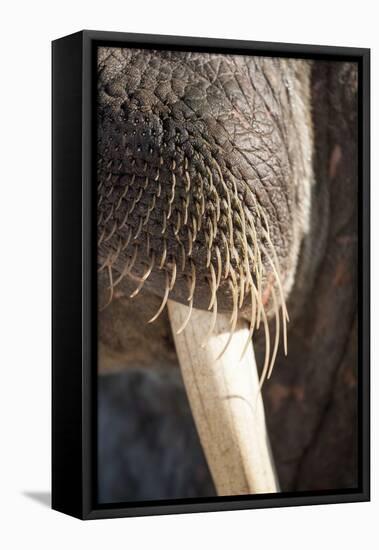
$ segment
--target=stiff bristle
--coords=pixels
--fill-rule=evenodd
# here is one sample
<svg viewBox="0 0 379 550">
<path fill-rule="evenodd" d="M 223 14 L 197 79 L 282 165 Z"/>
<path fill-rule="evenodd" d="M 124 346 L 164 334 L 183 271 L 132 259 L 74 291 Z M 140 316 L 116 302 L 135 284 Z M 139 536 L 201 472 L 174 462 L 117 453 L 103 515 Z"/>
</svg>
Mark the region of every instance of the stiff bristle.
<svg viewBox="0 0 379 550">
<path fill-rule="evenodd" d="M 195 173 L 189 169 L 189 161 L 185 156 L 182 162 L 171 161 L 168 185 L 163 179 L 161 166 L 165 163 L 160 156 L 160 165 L 149 175 L 146 161 L 143 167 L 143 178 L 132 175 L 112 204 L 102 198 L 112 195 L 108 187 L 112 181 L 112 163 L 108 168 L 107 181 L 99 200 L 99 231 L 98 246 L 109 246 L 118 238 L 117 248 L 108 251 L 98 270 L 107 269 L 110 295 L 104 308 L 112 301 L 115 287 L 126 277 L 137 281 L 137 287 L 130 295 L 131 299 L 138 295 L 155 270 L 164 271 L 165 284 L 161 306 L 149 322 L 156 320 L 163 310 L 179 279 L 188 281 L 188 314 L 177 334 L 184 331 L 190 320 L 193 308 L 196 303 L 195 294 L 197 284 L 204 284 L 204 278 L 208 280 L 209 288 L 208 310 L 212 312 L 209 330 L 201 346 L 206 345 L 213 333 L 218 313 L 218 293 L 228 289 L 233 306 L 230 321 L 230 334 L 220 356 L 227 350 L 235 330 L 239 314 L 251 302 L 249 334 L 241 354 L 242 359 L 252 338 L 262 322 L 266 341 L 265 357 L 260 381 L 260 385 L 272 375 L 280 339 L 282 333 L 284 351 L 287 355 L 287 331 L 288 313 L 286 307 L 278 258 L 270 236 L 269 225 L 266 214 L 251 191 L 249 197 L 252 208 L 248 209 L 244 206 L 243 197 L 239 195 L 236 181 L 233 175 L 225 176 L 214 157 L 201 173 Z M 268 319 L 269 311 L 275 320 L 275 336 L 271 347 Z M 140 277 L 132 271 L 138 260 L 147 266 Z M 159 257 L 152 249 L 158 245 L 151 238 L 160 234 L 161 242 Z M 161 209 L 160 227 L 157 233 L 157 208 Z M 114 269 L 119 276 L 114 280 Z M 206 267 L 209 275 L 203 276 Z M 179 177 L 183 185 L 179 187 Z M 199 255 L 200 247 L 204 252 Z"/>
</svg>

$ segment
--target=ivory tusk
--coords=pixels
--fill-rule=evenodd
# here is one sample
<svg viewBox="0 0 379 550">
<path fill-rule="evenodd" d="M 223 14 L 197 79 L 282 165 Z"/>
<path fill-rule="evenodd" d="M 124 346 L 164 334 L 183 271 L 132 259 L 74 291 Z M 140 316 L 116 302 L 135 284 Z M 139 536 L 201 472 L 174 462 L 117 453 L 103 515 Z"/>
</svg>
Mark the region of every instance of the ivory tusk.
<svg viewBox="0 0 379 550">
<path fill-rule="evenodd" d="M 169 315 L 182 374 L 189 401 L 199 436 L 218 495 L 222 496 L 278 492 L 279 488 L 274 466 L 267 432 L 262 398 L 259 388 L 259 380 L 252 343 L 240 361 L 241 353 L 249 333 L 248 324 L 242 320 L 238 321 L 232 340 L 221 358 L 217 358 L 224 347 L 230 333 L 229 318 L 220 314 L 217 318 L 215 328 L 205 348 L 200 347 L 211 321 L 211 313 L 194 309 L 185 330 L 180 334 L 175 334 L 188 315 L 188 306 L 168 300 Z"/>
</svg>

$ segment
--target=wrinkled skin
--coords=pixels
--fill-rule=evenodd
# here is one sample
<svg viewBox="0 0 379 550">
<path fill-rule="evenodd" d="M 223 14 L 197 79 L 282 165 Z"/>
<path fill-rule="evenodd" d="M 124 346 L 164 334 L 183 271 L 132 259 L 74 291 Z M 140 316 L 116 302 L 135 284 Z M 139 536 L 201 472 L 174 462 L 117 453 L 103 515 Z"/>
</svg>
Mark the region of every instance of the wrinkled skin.
<svg viewBox="0 0 379 550">
<path fill-rule="evenodd" d="M 357 486 L 357 99 L 357 71 L 355 64 L 171 52 L 150 52 L 103 49 L 99 56 L 99 130 L 98 134 L 100 215 L 99 235 L 111 235 L 99 245 L 99 266 L 112 256 L 113 277 L 119 276 L 131 252 L 118 253 L 128 234 L 126 228 L 113 230 L 115 206 L 123 203 L 124 184 L 134 176 L 133 185 L 128 187 L 128 201 L 142 194 L 128 221 L 136 230 L 154 195 L 158 167 L 162 188 L 146 225 L 132 242 L 139 250 L 134 269 L 137 274 L 146 270 L 145 236 L 157 258 L 162 256 L 162 214 L 173 196 L 172 211 L 183 213 L 186 191 L 186 169 L 190 175 L 192 192 L 189 213 L 196 215 L 196 180 L 212 175 L 213 186 L 202 187 L 205 197 L 204 227 L 214 217 L 215 193 L 225 198 L 223 180 L 232 188 L 235 183 L 240 203 L 256 225 L 258 240 L 265 240 L 256 204 L 264 210 L 277 256 L 290 319 L 288 330 L 288 358 L 280 350 L 272 378 L 263 388 L 268 427 L 282 491 L 351 488 Z M 127 371 L 109 376 L 102 403 L 109 402 L 120 381 L 131 384 L 137 374 L 126 367 L 147 367 L 166 379 L 170 369 L 177 378 L 171 389 L 175 404 L 180 378 L 167 316 L 164 312 L 154 325 L 144 323 L 155 312 L 164 293 L 165 271 L 154 268 L 139 296 L 132 301 L 127 297 L 137 284 L 126 276 L 114 290 L 112 303 L 99 314 L 99 365 L 101 372 Z M 129 463 L 124 482 L 125 499 L 150 498 L 143 482 L 143 469 L 149 470 L 149 457 L 139 456 L 139 471 L 132 474 L 134 430 L 122 442 L 131 452 L 122 460 L 118 443 L 113 441 L 113 458 L 107 458 L 108 469 L 123 460 Z M 209 476 L 190 422 L 183 420 L 182 429 L 187 431 L 192 442 L 190 449 L 183 440 L 182 457 L 193 452 L 193 470 L 177 492 L 162 488 L 162 498 L 193 496 L 195 472 L 209 489 Z M 209 279 L 204 251 L 208 241 L 203 229 L 193 243 L 192 258 L 198 272 L 193 306 L 206 309 L 209 301 Z M 157 477 L 170 460 L 170 447 L 182 431 L 177 425 L 167 432 L 151 434 L 150 447 L 161 449 Z M 177 214 L 167 219 L 167 271 L 171 273 L 173 263 L 180 264 L 180 249 L 175 234 Z M 151 391 L 138 417 L 148 423 L 165 411 L 158 394 Z M 188 260 L 183 272 L 179 270 L 169 298 L 187 303 L 189 271 Z M 141 390 L 136 389 L 123 404 L 119 399 L 117 413 L 132 418 Z M 231 312 L 231 296 L 227 283 L 219 287 L 219 311 Z M 109 271 L 99 272 L 99 303 L 108 301 Z M 238 199 L 232 204 L 234 244 L 240 256 Z M 260 330 L 254 340 L 259 365 L 265 348 Z M 267 261 L 263 289 L 270 285 L 270 266 Z M 112 496 L 109 486 L 100 492 L 106 500 L 119 499 Z M 249 307 L 245 301 L 238 313 L 248 319 Z M 183 398 L 183 417 L 190 417 L 187 401 Z M 214 240 L 213 248 L 218 245 L 224 260 L 223 240 Z M 187 228 L 181 227 L 179 235 L 187 244 Z M 222 208 L 218 235 L 225 230 Z M 111 420 L 111 411 L 103 407 L 103 418 Z M 120 221 L 126 210 L 119 206 L 116 215 Z M 174 159 L 175 195 L 171 195 Z M 100 470 L 100 487 L 106 486 Z M 197 495 L 206 494 L 199 486 Z"/>
<path fill-rule="evenodd" d="M 207 251 L 210 240 L 211 263 L 217 266 L 216 246 L 220 252 L 222 263 L 226 263 L 227 247 L 238 281 L 243 252 L 241 224 L 251 215 L 259 243 L 263 243 L 262 221 L 257 210 L 259 205 L 267 218 L 271 239 L 277 254 L 284 287 L 287 295 L 293 281 L 301 239 L 309 224 L 309 195 L 313 180 L 310 165 L 312 138 L 309 102 L 309 65 L 306 61 L 176 52 L 149 52 L 138 50 L 102 49 L 99 55 L 98 153 L 99 157 L 99 266 L 112 256 L 112 270 L 121 273 L 127 259 L 138 249 L 133 273 L 144 273 L 143 263 L 148 263 L 147 246 L 157 262 L 164 255 L 164 269 L 155 269 L 146 282 L 146 288 L 159 295 L 164 293 L 166 273 L 171 277 L 174 264 L 176 268 L 176 282 L 170 293 L 171 299 L 187 303 L 188 281 L 191 277 L 191 264 L 196 270 L 195 308 L 207 309 L 210 297 Z M 230 312 L 232 305 L 229 284 L 230 278 L 222 278 L 218 293 L 218 311 Z M 262 286 L 267 286 L 271 270 L 268 260 L 264 255 L 262 259 L 266 269 Z M 135 199 L 137 203 L 123 225 L 127 210 Z M 132 227 L 131 244 L 123 251 Z M 186 259 L 184 268 L 180 269 L 184 249 Z M 252 261 L 249 257 L 249 271 L 253 273 Z M 254 250 L 251 237 L 247 245 Z M 233 259 L 233 247 L 238 256 Z M 163 251 L 167 242 L 167 256 Z"/>
</svg>

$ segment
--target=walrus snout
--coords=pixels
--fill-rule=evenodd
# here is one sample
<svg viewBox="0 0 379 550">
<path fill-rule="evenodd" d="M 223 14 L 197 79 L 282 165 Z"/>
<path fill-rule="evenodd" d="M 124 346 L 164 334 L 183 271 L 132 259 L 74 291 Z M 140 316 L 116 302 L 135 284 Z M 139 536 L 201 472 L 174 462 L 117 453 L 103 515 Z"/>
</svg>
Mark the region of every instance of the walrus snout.
<svg viewBox="0 0 379 550">
<path fill-rule="evenodd" d="M 203 309 L 212 309 L 217 298 L 219 311 L 232 312 L 236 300 L 235 291 L 238 286 L 240 307 L 245 303 L 249 283 L 257 290 L 266 278 L 266 271 L 269 265 L 258 244 L 264 240 L 263 233 L 269 230 L 259 205 L 252 196 L 244 200 L 241 184 L 218 156 L 220 152 L 207 146 L 195 151 L 195 144 L 200 142 L 199 137 L 188 132 L 184 125 L 175 124 L 176 131 L 172 132 L 173 123 L 170 118 L 162 122 L 154 113 L 149 115 L 134 111 L 129 113 L 127 120 L 121 120 L 119 133 L 114 131 L 116 124 L 112 121 L 113 133 L 119 136 L 117 142 L 114 136 L 110 150 L 108 138 L 99 158 L 99 255 L 105 259 L 99 268 L 112 267 L 119 276 L 113 281 L 116 286 L 125 280 L 140 283 L 161 295 L 170 294 L 170 298 Z M 174 136 L 185 134 L 188 139 L 177 143 Z M 103 135 L 109 135 L 106 124 Z M 266 247 L 273 247 L 268 239 Z"/>
<path fill-rule="evenodd" d="M 302 141 L 294 148 L 295 130 L 292 123 L 292 111 L 303 106 L 294 106 L 290 91 L 281 80 L 283 68 L 278 60 L 237 56 L 201 55 L 177 52 L 113 49 L 110 56 L 105 47 L 99 54 L 98 134 L 98 248 L 99 271 L 106 274 L 111 297 L 117 287 L 133 297 L 145 288 L 160 296 L 163 308 L 169 298 L 194 308 L 248 317 L 269 318 L 283 305 L 293 278 L 300 239 L 298 228 L 304 202 L 302 194 L 310 175 L 296 172 L 295 166 L 306 166 L 293 158 L 306 152 L 308 130 L 302 133 Z M 285 65 L 286 72 L 296 81 L 300 62 L 292 60 Z M 302 64 L 302 71 L 307 74 L 307 64 Z"/>
</svg>

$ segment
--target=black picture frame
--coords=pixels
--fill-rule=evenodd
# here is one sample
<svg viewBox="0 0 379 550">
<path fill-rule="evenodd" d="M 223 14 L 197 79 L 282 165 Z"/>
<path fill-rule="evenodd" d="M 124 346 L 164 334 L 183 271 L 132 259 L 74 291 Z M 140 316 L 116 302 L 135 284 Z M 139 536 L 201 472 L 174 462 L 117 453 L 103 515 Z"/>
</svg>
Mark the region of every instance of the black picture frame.
<svg viewBox="0 0 379 550">
<path fill-rule="evenodd" d="M 53 189 L 52 209 L 53 213 L 52 318 L 52 508 L 82 519 L 89 519 L 258 508 L 366 501 L 370 499 L 370 265 L 370 205 L 370 49 L 274 43 L 106 32 L 88 30 L 79 32 L 54 41 L 52 45 L 52 67 L 53 121 L 52 125 Z M 314 493 L 290 493 L 152 502 L 98 505 L 96 493 L 96 420 L 96 324 L 96 231 L 94 171 L 95 147 L 95 52 L 98 45 L 109 45 L 157 49 L 161 48 L 256 55 L 354 61 L 359 65 L 359 356 L 359 455 L 360 483 L 356 490 L 327 491 Z"/>
</svg>

